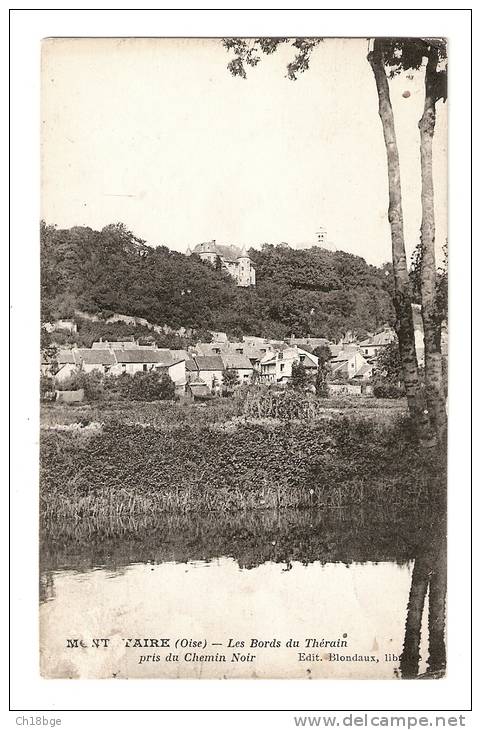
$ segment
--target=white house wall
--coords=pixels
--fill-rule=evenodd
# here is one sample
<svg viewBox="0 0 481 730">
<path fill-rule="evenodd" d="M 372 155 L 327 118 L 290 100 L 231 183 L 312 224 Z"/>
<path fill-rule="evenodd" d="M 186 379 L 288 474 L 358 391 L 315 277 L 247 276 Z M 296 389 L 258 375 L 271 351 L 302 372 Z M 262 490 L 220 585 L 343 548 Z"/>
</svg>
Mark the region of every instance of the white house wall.
<svg viewBox="0 0 481 730">
<path fill-rule="evenodd" d="M 174 383 L 185 383 L 186 378 L 185 360 L 174 364 L 168 367 L 168 373 Z"/>
<path fill-rule="evenodd" d="M 221 386 L 222 382 L 222 378 L 223 370 L 212 371 L 214 370 L 198 370 L 198 377 L 208 386 L 211 391 L 212 389 L 212 383 L 215 377 L 218 386 Z"/>
</svg>

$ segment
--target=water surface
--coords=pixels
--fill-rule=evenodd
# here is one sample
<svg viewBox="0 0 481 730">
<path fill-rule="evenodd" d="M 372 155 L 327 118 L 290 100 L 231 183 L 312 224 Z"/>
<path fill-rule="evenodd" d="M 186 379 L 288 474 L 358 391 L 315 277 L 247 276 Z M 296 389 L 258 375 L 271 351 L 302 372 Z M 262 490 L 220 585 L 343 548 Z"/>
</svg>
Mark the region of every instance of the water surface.
<svg viewBox="0 0 481 730">
<path fill-rule="evenodd" d="M 425 673 L 429 665 L 428 602 L 422 602 L 418 638 L 414 637 L 414 654 L 402 668 L 401 657 L 405 641 L 406 619 L 414 568 L 425 529 L 418 519 L 377 517 L 358 511 L 306 512 L 264 512 L 238 514 L 155 518 L 140 525 L 116 523 L 99 534 L 99 525 L 47 526 L 41 552 L 41 665 L 43 677 L 145 678 L 152 677 L 234 678 L 391 678 Z M 86 647 L 68 648 L 68 641 L 82 640 Z M 96 648 L 91 642 L 108 638 L 108 646 Z"/>
</svg>

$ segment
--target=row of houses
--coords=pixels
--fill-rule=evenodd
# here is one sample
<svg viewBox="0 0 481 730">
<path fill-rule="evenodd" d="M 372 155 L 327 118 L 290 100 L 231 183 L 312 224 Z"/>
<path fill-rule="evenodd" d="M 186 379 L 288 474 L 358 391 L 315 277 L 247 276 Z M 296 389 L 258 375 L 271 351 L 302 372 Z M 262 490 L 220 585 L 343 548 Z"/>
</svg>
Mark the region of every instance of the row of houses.
<svg viewBox="0 0 481 730">
<path fill-rule="evenodd" d="M 151 344 L 143 345 L 136 341 L 96 342 L 89 348 L 62 349 L 57 353 L 54 376 L 57 383 L 62 383 L 79 371 L 90 373 L 96 371 L 106 375 L 134 375 L 139 372 L 150 372 L 167 373 L 175 384 L 176 391 L 180 396 L 188 390 L 195 396 L 205 396 L 221 392 L 225 382 L 225 372 L 234 371 L 237 385 L 249 384 L 254 380 L 261 383 L 283 385 L 291 380 L 293 367 L 297 363 L 302 363 L 308 374 L 315 376 L 320 359 L 311 351 L 321 343 L 302 342 L 303 347 L 291 338 L 288 342 L 258 338 L 245 338 L 240 342 L 216 341 L 209 343 L 200 343 L 186 350 L 159 348 Z M 333 380 L 357 382 L 361 383 L 369 380 L 373 373 L 374 364 L 366 359 L 356 344 L 340 347 L 331 344 L 332 357 L 329 364 Z M 41 364 L 44 374 L 52 373 L 52 362 L 46 361 Z"/>
</svg>

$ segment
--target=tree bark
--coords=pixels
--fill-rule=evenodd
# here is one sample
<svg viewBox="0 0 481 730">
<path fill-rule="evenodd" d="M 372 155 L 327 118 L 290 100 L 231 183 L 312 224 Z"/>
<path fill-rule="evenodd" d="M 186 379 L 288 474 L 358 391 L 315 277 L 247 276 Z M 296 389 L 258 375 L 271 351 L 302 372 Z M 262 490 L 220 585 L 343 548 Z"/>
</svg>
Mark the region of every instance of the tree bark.
<svg viewBox="0 0 481 730">
<path fill-rule="evenodd" d="M 425 75 L 425 100 L 423 114 L 418 124 L 420 132 L 421 171 L 422 187 L 421 197 L 422 205 L 420 282 L 421 304 L 424 333 L 426 398 L 429 417 L 440 444 L 444 444 L 447 430 L 446 403 L 442 372 L 441 337 L 441 321 L 437 310 L 436 291 L 435 226 L 432 147 L 436 118 L 436 99 L 438 53 L 436 47 L 430 46 L 428 53 L 428 58 Z"/>
<path fill-rule="evenodd" d="M 373 50 L 367 55 L 374 74 L 379 102 L 379 114 L 382 124 L 387 157 L 389 196 L 389 207 L 388 216 L 391 229 L 391 236 L 394 282 L 394 303 L 396 315 L 396 327 L 405 389 L 410 415 L 421 440 L 431 442 L 430 424 L 419 382 L 418 367 L 415 345 L 410 284 L 407 265 L 404 238 L 401 183 L 399 158 L 393 114 L 390 98 L 388 81 L 385 69 L 381 38 L 375 38 L 373 45 Z"/>
</svg>

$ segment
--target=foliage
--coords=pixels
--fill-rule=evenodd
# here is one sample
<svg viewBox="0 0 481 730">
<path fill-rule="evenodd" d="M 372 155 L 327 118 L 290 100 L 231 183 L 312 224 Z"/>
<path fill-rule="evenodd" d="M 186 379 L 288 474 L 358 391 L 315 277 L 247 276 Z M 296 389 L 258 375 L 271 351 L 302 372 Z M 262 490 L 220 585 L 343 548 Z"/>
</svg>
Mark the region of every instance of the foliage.
<svg viewBox="0 0 481 730">
<path fill-rule="evenodd" d="M 380 350 L 377 358 L 376 369 L 373 385 L 373 393 L 376 398 L 401 398 L 406 394 L 403 385 L 403 378 L 402 367 L 399 350 L 398 340 L 394 340 Z"/>
<path fill-rule="evenodd" d="M 128 375 L 130 382 L 127 386 L 128 390 L 128 398 L 132 400 L 148 401 L 173 399 L 175 392 L 175 386 L 168 373 L 164 373 L 160 376 L 159 372 L 155 371 L 137 372 L 132 377 Z"/>
<path fill-rule="evenodd" d="M 402 398 L 405 394 L 404 389 L 398 384 L 388 380 L 384 381 L 380 380 L 374 383 L 373 387 L 373 391 L 374 397 L 379 398 L 389 398 L 387 399 L 396 398 Z"/>
<path fill-rule="evenodd" d="M 291 334 L 321 336 L 336 340 L 347 331 L 371 330 L 393 321 L 393 310 L 383 271 L 366 263 L 362 258 L 340 251 L 332 252 L 314 247 L 307 250 L 294 250 L 287 247 L 266 245 L 261 250 L 249 249 L 256 268 L 257 287 L 238 287 L 228 274 L 193 255 L 188 257 L 163 247 L 147 248 L 122 226 L 109 226 L 100 231 L 80 226 L 64 230 L 41 224 L 41 243 L 42 318 L 49 321 L 81 311 L 104 318 L 98 322 L 75 316 L 79 333 L 52 333 L 56 344 L 75 343 L 87 347 L 100 338 L 111 340 L 126 338 L 151 337 L 161 347 L 183 349 L 198 340 L 209 341 L 208 330 L 222 330 L 235 337 L 260 334 L 268 337 L 283 338 Z M 144 326 L 106 321 L 112 312 L 144 318 L 154 325 L 166 326 L 174 330 L 184 327 L 187 331 L 183 334 L 157 332 Z"/>
<path fill-rule="evenodd" d="M 304 390 L 308 386 L 310 382 L 310 378 L 308 373 L 303 363 L 299 361 L 292 364 L 291 378 L 290 383 L 290 387 L 296 390 Z"/>
<path fill-rule="evenodd" d="M 319 358 L 318 366 L 316 374 L 315 387 L 316 395 L 321 398 L 327 398 L 329 394 L 328 382 L 329 367 L 328 369 L 327 361 L 321 358 Z"/>
<path fill-rule="evenodd" d="M 311 352 L 318 358 L 318 360 L 324 364 L 328 362 L 331 359 L 332 355 L 329 345 L 321 345 L 317 347 Z M 358 336 L 361 337 L 361 335 Z"/>
<path fill-rule="evenodd" d="M 238 371 L 234 369 L 228 369 L 223 371 L 222 376 L 222 384 L 226 392 L 232 392 L 236 386 L 240 385 L 240 381 Z"/>
<path fill-rule="evenodd" d="M 93 401 L 101 399 L 104 393 L 104 386 L 103 388 L 104 376 L 100 371 L 94 370 L 88 373 L 78 370 L 67 378 L 61 381 L 56 384 L 56 389 L 63 391 L 76 390 L 83 389 L 85 398 L 89 401 Z"/>
<path fill-rule="evenodd" d="M 50 399 L 51 395 L 55 396 L 55 384 L 53 378 L 49 376 L 45 375 L 41 375 L 40 380 L 40 396 L 42 400 Z"/>
<path fill-rule="evenodd" d="M 392 382 L 396 383 L 402 380 L 402 368 L 399 350 L 399 346 L 397 340 L 394 340 L 382 348 L 381 347 L 377 358 L 376 371 L 379 376 Z"/>
<path fill-rule="evenodd" d="M 287 77 L 294 81 L 299 74 L 308 69 L 312 50 L 320 43 L 322 39 L 313 37 L 292 39 L 284 38 L 271 38 L 262 37 L 249 39 L 233 38 L 227 38 L 223 40 L 223 44 L 226 49 L 234 53 L 234 58 L 229 62 L 227 67 L 233 76 L 238 76 L 245 79 L 247 77 L 245 65 L 253 67 L 259 63 L 262 53 L 269 55 L 276 51 L 280 44 L 289 43 L 295 50 L 295 57 L 287 66 Z"/>
<path fill-rule="evenodd" d="M 375 419 L 343 418 L 291 423 L 287 417 L 282 423 L 239 423 L 236 428 L 223 428 L 202 424 L 177 426 L 174 433 L 138 425 L 111 424 L 92 434 L 45 431 L 41 439 L 41 509 L 43 518 L 63 512 L 82 520 L 105 509 L 107 518 L 119 510 L 127 517 L 158 512 L 202 512 L 251 508 L 325 507 L 352 504 L 416 505 L 426 501 L 432 476 L 413 438 L 408 420 L 402 418 L 383 425 Z"/>
<path fill-rule="evenodd" d="M 168 372 L 164 372 L 160 379 L 160 400 L 173 400 L 175 396 L 175 384 Z"/>
<path fill-rule="evenodd" d="M 439 328 L 443 322 L 448 321 L 448 245 L 446 241 L 443 247 L 443 260 L 436 273 L 436 323 Z M 421 276 L 422 254 L 422 246 L 420 241 L 412 254 L 409 274 L 413 296 L 413 302 L 421 304 Z"/>
</svg>

